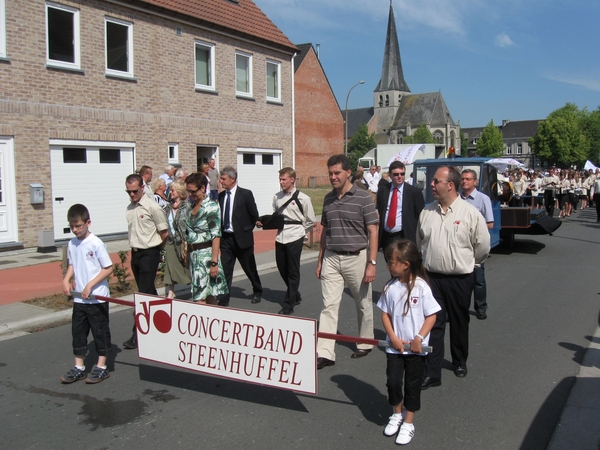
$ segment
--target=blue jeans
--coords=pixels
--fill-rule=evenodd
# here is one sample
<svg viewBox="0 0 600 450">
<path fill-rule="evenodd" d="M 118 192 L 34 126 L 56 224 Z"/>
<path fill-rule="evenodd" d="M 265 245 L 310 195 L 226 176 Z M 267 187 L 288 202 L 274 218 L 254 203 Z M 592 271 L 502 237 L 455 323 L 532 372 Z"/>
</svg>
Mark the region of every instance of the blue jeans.
<svg viewBox="0 0 600 450">
<path fill-rule="evenodd" d="M 485 275 L 484 264 L 480 264 L 482 266 L 474 268 L 474 308 L 476 312 L 486 312 L 487 308 L 486 293 L 486 284 Z"/>
</svg>

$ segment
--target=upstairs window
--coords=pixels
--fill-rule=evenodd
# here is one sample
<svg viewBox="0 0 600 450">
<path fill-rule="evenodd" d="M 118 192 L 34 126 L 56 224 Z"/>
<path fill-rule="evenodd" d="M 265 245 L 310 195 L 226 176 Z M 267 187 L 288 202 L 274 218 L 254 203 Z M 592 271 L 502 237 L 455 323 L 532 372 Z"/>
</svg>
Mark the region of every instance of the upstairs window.
<svg viewBox="0 0 600 450">
<path fill-rule="evenodd" d="M 46 30 L 47 64 L 53 66 L 74 69 L 80 69 L 80 37 L 79 10 L 62 5 L 51 3 L 46 3 Z"/>
<path fill-rule="evenodd" d="M 267 73 L 267 100 L 281 102 L 281 97 L 280 74 L 281 64 L 278 62 L 271 61 L 267 61 L 266 65 Z"/>
<path fill-rule="evenodd" d="M 214 90 L 215 88 L 214 72 L 215 68 L 215 62 L 214 58 L 215 48 L 214 44 L 196 42 L 195 47 L 195 84 L 196 88 Z"/>
<path fill-rule="evenodd" d="M 241 96 L 252 97 L 252 55 L 240 52 L 236 52 L 236 94 Z"/>
<path fill-rule="evenodd" d="M 179 162 L 178 155 L 178 143 L 169 143 L 168 146 L 168 163 L 170 164 L 177 163 Z"/>
<path fill-rule="evenodd" d="M 522 154 L 523 152 L 523 148 L 522 144 L 518 144 L 517 149 L 517 154 Z"/>
<path fill-rule="evenodd" d="M 105 18 L 105 33 L 106 74 L 120 76 L 133 77 L 133 26 L 131 23 L 116 19 L 110 18 Z"/>
</svg>

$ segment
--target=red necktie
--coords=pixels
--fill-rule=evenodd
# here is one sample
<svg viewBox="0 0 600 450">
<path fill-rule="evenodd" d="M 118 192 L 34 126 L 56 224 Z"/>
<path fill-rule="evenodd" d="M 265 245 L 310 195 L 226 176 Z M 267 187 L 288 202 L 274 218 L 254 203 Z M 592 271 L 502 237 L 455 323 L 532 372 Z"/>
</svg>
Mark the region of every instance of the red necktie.
<svg viewBox="0 0 600 450">
<path fill-rule="evenodd" d="M 398 189 L 393 186 L 393 192 L 389 208 L 388 217 L 386 223 L 387 227 L 391 230 L 396 226 L 396 221 L 398 197 Z"/>
</svg>

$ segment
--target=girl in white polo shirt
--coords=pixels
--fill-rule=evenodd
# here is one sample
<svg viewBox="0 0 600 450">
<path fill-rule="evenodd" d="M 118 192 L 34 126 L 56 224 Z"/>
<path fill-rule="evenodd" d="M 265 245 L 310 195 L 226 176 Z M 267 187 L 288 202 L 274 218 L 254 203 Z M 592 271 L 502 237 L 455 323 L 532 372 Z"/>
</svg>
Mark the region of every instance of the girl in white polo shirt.
<svg viewBox="0 0 600 450">
<path fill-rule="evenodd" d="M 402 239 L 391 243 L 385 250 L 385 255 L 392 278 L 386 285 L 377 305 L 382 311 L 382 321 L 391 346 L 386 349 L 387 363 L 387 377 L 388 399 L 393 408 L 393 413 L 384 431 L 385 436 L 393 436 L 400 430 L 396 439 L 396 444 L 408 444 L 414 435 L 414 413 L 420 409 L 420 401 L 421 385 L 423 381 L 426 353 L 422 351 L 422 345 L 428 345 L 429 334 L 436 320 L 435 313 L 441 310 L 430 289 L 420 253 L 412 241 Z M 405 343 L 409 345 L 409 349 L 404 348 Z"/>
</svg>

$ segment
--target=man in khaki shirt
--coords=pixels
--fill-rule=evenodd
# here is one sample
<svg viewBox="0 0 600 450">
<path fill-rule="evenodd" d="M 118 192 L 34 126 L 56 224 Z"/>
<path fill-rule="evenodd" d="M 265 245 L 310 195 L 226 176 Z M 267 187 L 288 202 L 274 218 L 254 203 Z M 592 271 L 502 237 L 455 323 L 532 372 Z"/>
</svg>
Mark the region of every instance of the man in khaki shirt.
<svg viewBox="0 0 600 450">
<path fill-rule="evenodd" d="M 420 216 L 417 231 L 417 245 L 422 252 L 423 264 L 429 277 L 429 282 L 434 296 L 442 308 L 437 314 L 435 325 L 431 331 L 429 343 L 434 350 L 427 356 L 425 378 L 422 385 L 422 389 L 441 385 L 441 370 L 444 357 L 444 342 L 446 315 L 450 324 L 450 340 L 452 360 L 455 376 L 464 378 L 467 373 L 466 363 L 468 355 L 469 307 L 474 285 L 474 268 L 476 264 L 482 264 L 489 255 L 490 247 L 490 237 L 485 220 L 479 211 L 460 197 L 457 190 L 461 182 L 461 174 L 455 167 L 444 166 L 437 169 L 431 184 L 436 201 L 425 207 Z"/>
<path fill-rule="evenodd" d="M 155 278 L 160 259 L 160 249 L 168 235 L 168 226 L 164 212 L 158 203 L 144 194 L 142 177 L 134 173 L 126 178 L 126 191 L 132 203 L 127 206 L 126 215 L 128 226 L 129 243 L 132 249 L 131 267 L 139 292 L 153 295 L 157 295 L 155 284 Z M 125 349 L 137 349 L 137 336 L 134 322 L 132 338 L 122 344 Z"/>
</svg>

